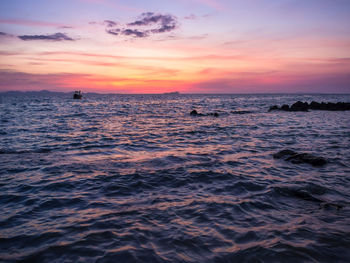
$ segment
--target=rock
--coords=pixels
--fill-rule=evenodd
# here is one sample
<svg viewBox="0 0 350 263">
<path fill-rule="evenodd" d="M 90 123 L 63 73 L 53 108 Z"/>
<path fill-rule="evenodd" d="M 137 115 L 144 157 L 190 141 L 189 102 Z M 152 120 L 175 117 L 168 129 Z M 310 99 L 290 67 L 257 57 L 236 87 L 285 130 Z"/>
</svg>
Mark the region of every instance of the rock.
<svg viewBox="0 0 350 263">
<path fill-rule="evenodd" d="M 275 154 L 273 154 L 273 157 L 276 159 L 280 159 L 286 156 L 291 156 L 297 154 L 296 152 L 288 149 L 284 150 L 283 150 Z"/>
<path fill-rule="evenodd" d="M 326 164 L 328 162 L 322 157 L 318 157 L 311 155 L 307 153 L 301 153 L 290 157 L 285 160 L 290 161 L 293 163 L 299 164 L 300 163 L 307 163 L 312 165 L 313 166 L 322 166 Z"/>
<path fill-rule="evenodd" d="M 270 111 L 277 110 L 280 108 L 276 105 L 272 106 L 271 106 L 269 110 Z"/>
<path fill-rule="evenodd" d="M 290 111 L 308 111 L 308 106 L 309 106 L 307 102 L 304 103 L 300 101 L 299 101 L 295 103 L 290 107 Z"/>
<path fill-rule="evenodd" d="M 309 104 L 306 102 L 297 101 L 299 102 L 294 103 L 290 108 L 289 105 L 284 105 L 280 108 L 276 105 L 270 107 L 269 111 L 275 110 L 292 111 L 308 111 L 309 109 L 316 110 L 338 111 L 345 111 L 350 110 L 350 103 L 342 102 L 332 103 L 330 102 L 326 103 L 324 102 L 320 103 L 313 101 Z"/>
<path fill-rule="evenodd" d="M 283 107 L 279 108 L 284 111 L 289 111 L 290 110 L 289 105 L 285 105 L 287 104 L 281 106 Z"/>
<path fill-rule="evenodd" d="M 320 103 L 313 101 L 312 101 L 309 106 L 309 108 L 315 110 L 319 110 L 321 107 Z"/>
<path fill-rule="evenodd" d="M 350 103 L 338 102 L 336 103 L 327 103 L 324 105 L 323 106 L 325 110 L 336 111 L 345 111 L 350 110 Z"/>
<path fill-rule="evenodd" d="M 287 149 L 288 150 L 283 150 L 273 155 L 274 159 L 284 159 L 285 161 L 289 161 L 295 164 L 299 164 L 304 163 L 310 164 L 313 166 L 322 166 L 328 163 L 326 159 L 322 157 L 318 157 L 307 153 L 298 153 L 294 151 Z"/>
<path fill-rule="evenodd" d="M 219 117 L 219 114 L 217 113 L 213 113 L 205 114 L 199 113 L 195 110 L 192 110 L 190 113 L 191 116 L 210 116 Z"/>
<path fill-rule="evenodd" d="M 196 110 L 192 110 L 190 113 L 190 115 L 191 115 L 195 116 L 199 114 L 198 113 Z"/>
</svg>

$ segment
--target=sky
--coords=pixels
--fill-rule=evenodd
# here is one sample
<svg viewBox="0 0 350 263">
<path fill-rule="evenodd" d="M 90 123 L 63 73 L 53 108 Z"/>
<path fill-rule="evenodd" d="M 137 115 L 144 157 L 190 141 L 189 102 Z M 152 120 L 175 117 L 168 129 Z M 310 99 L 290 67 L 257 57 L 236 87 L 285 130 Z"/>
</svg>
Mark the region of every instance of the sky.
<svg viewBox="0 0 350 263">
<path fill-rule="evenodd" d="M 20 90 L 24 91 L 35 90 L 99 92 L 104 93 L 159 93 L 177 91 L 184 93 L 350 93 L 350 0 L 149 0 L 145 1 L 135 0 L 0 0 L 0 91 Z"/>
</svg>

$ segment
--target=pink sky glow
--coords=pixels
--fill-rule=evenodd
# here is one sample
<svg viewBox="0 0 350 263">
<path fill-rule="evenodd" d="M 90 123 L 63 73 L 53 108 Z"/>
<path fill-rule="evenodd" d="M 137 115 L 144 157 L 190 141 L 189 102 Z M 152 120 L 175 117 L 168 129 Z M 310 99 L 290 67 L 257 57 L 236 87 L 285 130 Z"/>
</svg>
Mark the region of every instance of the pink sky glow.
<svg viewBox="0 0 350 263">
<path fill-rule="evenodd" d="M 150 1 L 146 4 L 142 1 L 84 0 L 44 1 L 40 0 L 30 1 L 19 0 L 0 4 L 0 91 L 19 90 L 38 90 L 71 91 L 77 89 L 85 91 L 108 93 L 158 93 L 176 91 L 187 93 L 292 93 L 297 92 L 350 93 L 350 33 L 349 2 L 324 0 L 316 1 L 269 1 L 265 0 L 243 1 L 210 0 L 172 1 Z"/>
</svg>

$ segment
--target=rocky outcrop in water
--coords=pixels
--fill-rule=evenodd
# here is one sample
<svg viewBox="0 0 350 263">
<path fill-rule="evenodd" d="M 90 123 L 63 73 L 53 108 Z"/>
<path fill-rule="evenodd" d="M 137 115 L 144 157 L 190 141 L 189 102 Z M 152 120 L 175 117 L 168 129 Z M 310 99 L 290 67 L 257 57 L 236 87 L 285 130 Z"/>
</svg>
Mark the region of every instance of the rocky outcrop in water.
<svg viewBox="0 0 350 263">
<path fill-rule="evenodd" d="M 273 187 L 273 188 L 279 195 L 287 197 L 301 199 L 301 200 L 319 203 L 319 209 L 330 210 L 334 209 L 339 210 L 343 209 L 347 204 L 343 202 L 335 202 L 325 199 L 325 198 L 321 196 L 324 195 L 327 189 L 316 185 L 309 185 L 305 187 L 291 187 L 287 186 L 279 187 L 281 186 Z"/>
<path fill-rule="evenodd" d="M 306 112 L 309 110 L 317 110 L 336 111 L 345 111 L 350 110 L 350 103 L 342 102 L 332 103 L 330 102 L 326 103 L 324 102 L 320 103 L 313 101 L 309 104 L 305 102 L 298 101 L 290 106 L 288 105 L 281 105 L 283 106 L 279 107 L 276 105 L 270 107 L 269 111 L 281 110 L 282 111 L 302 111 Z"/>
<path fill-rule="evenodd" d="M 273 155 L 273 158 L 278 159 L 282 159 L 286 161 L 289 161 L 295 164 L 299 164 L 304 163 L 310 164 L 313 166 L 322 166 L 328 163 L 326 159 L 322 157 L 318 157 L 307 153 L 298 153 L 292 150 L 286 149 L 288 150 L 283 150 Z"/>
<path fill-rule="evenodd" d="M 219 117 L 219 114 L 217 113 L 213 113 L 205 114 L 199 113 L 195 110 L 192 110 L 190 113 L 191 116 L 210 116 Z"/>
<path fill-rule="evenodd" d="M 350 103 L 341 102 L 335 103 L 323 103 L 325 102 L 320 103 L 313 101 L 309 104 L 309 109 L 318 110 L 322 110 L 339 111 L 343 111 L 350 110 Z"/>
</svg>

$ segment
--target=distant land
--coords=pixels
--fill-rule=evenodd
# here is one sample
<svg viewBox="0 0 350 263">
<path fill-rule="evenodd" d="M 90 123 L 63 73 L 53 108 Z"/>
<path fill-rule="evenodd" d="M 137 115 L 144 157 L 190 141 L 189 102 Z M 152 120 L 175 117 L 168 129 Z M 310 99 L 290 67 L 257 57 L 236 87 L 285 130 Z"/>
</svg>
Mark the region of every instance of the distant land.
<svg viewBox="0 0 350 263">
<path fill-rule="evenodd" d="M 168 92 L 162 93 L 165 95 L 178 95 L 181 93 L 177 91 L 173 92 Z"/>
</svg>

